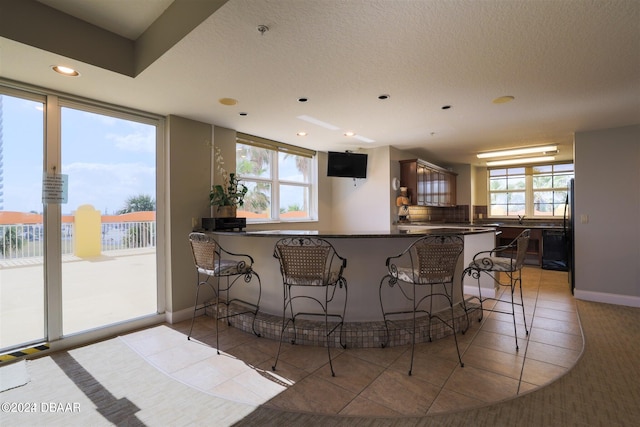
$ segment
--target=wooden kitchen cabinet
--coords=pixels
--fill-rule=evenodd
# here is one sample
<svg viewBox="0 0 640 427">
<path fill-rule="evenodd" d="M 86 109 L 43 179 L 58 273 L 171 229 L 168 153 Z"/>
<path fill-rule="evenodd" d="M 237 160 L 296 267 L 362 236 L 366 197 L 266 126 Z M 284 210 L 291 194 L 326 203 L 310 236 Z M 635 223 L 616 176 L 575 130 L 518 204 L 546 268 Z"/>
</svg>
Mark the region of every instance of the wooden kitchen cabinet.
<svg viewBox="0 0 640 427">
<path fill-rule="evenodd" d="M 448 207 L 456 205 L 456 178 L 457 174 L 440 167 L 418 159 L 400 161 L 401 173 L 401 186 L 407 187 L 409 196 L 413 205 Z"/>
</svg>

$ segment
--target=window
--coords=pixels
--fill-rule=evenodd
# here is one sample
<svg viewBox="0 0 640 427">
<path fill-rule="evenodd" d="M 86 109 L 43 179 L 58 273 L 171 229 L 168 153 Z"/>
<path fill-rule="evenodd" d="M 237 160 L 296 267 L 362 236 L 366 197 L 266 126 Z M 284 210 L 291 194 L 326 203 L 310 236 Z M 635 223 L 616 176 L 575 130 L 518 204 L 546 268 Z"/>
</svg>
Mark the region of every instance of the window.
<svg viewBox="0 0 640 427">
<path fill-rule="evenodd" d="M 489 183 L 489 192 L 490 216 L 495 217 L 515 216 L 522 215 L 532 217 L 562 217 L 570 179 L 574 177 L 574 165 L 570 163 L 533 166 L 524 166 L 509 168 L 501 168 L 489 169 L 488 177 Z"/>
<path fill-rule="evenodd" d="M 288 145 L 245 134 L 238 134 L 236 146 L 236 172 L 248 189 L 243 206 L 238 209 L 237 215 L 255 221 L 265 220 L 282 221 L 311 220 L 317 219 L 316 199 L 317 165 L 314 151 Z"/>
</svg>

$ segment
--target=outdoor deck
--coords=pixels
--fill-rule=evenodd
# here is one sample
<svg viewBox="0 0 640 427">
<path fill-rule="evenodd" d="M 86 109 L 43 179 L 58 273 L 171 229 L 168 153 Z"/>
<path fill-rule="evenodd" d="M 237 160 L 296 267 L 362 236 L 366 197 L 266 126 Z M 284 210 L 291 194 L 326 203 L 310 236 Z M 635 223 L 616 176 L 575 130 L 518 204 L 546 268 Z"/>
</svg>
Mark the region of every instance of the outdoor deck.
<svg viewBox="0 0 640 427">
<path fill-rule="evenodd" d="M 157 308 L 156 252 L 154 247 L 130 249 L 103 252 L 99 257 L 84 259 L 71 255 L 63 255 L 62 269 L 63 285 L 63 330 L 66 335 L 122 321 L 156 313 Z M 0 260 L 0 348 L 23 343 L 26 336 L 30 340 L 44 336 L 44 291 L 43 266 L 41 257 L 5 259 Z"/>
</svg>

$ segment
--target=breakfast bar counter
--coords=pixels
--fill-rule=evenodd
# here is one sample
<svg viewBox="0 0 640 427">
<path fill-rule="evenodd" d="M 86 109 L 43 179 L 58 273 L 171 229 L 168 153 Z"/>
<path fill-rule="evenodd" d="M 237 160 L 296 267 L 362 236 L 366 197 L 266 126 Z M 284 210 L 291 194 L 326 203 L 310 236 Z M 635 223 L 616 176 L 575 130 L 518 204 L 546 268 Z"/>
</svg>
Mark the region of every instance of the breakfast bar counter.
<svg viewBox="0 0 640 427">
<path fill-rule="evenodd" d="M 278 260 L 273 257 L 275 242 L 281 238 L 298 236 L 323 238 L 331 242 L 338 253 L 347 260 L 347 267 L 343 272 L 348 284 L 348 296 L 345 322 L 373 322 L 382 320 L 379 291 L 380 280 L 388 273 L 385 264 L 387 257 L 398 255 L 417 239 L 427 234 L 446 235 L 460 235 L 464 240 L 464 251 L 458 262 L 455 283 L 460 283 L 462 271 L 477 252 L 493 249 L 495 241 L 495 229 L 488 227 L 450 227 L 403 230 L 393 227 L 390 231 L 353 232 L 308 230 L 262 230 L 238 232 L 230 231 L 211 231 L 222 246 L 228 251 L 249 254 L 254 258 L 254 270 L 260 275 L 262 282 L 262 299 L 260 305 L 260 312 L 276 316 L 282 316 L 283 296 L 282 280 Z M 385 306 L 389 304 L 391 310 L 409 309 L 408 302 L 402 298 L 385 300 Z M 444 298 L 434 300 L 434 313 L 449 307 Z M 454 303 L 459 303 L 462 298 L 461 286 L 454 286 Z M 465 293 L 477 293 L 477 283 L 465 283 Z M 488 283 L 487 288 L 487 296 L 493 292 L 493 283 Z M 338 306 L 345 301 L 335 301 Z M 335 298 L 343 298 L 342 293 Z"/>
</svg>

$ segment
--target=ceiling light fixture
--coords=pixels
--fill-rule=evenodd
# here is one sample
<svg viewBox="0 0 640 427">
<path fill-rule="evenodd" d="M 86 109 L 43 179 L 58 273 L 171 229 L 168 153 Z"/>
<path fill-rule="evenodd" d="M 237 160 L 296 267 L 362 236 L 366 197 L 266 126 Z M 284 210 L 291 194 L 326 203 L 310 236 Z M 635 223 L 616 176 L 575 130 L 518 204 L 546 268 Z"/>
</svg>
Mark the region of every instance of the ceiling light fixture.
<svg viewBox="0 0 640 427">
<path fill-rule="evenodd" d="M 363 142 L 370 143 L 376 142 L 374 140 L 360 135 L 354 135 L 353 137 Z"/>
<path fill-rule="evenodd" d="M 500 166 L 521 164 L 538 163 L 543 162 L 554 161 L 556 157 L 552 156 L 543 156 L 539 157 L 521 158 L 504 160 L 488 161 L 486 166 Z"/>
<path fill-rule="evenodd" d="M 221 104 L 227 106 L 232 106 L 237 104 L 239 102 L 235 99 L 231 98 L 221 98 L 217 101 Z"/>
<path fill-rule="evenodd" d="M 477 154 L 477 158 L 485 158 L 502 157 L 523 155 L 539 153 L 554 153 L 558 151 L 557 145 L 548 145 L 546 146 L 531 147 L 512 149 L 502 150 L 489 152 L 479 153 Z"/>
<path fill-rule="evenodd" d="M 322 121 L 307 115 L 301 115 L 296 117 L 299 118 L 297 119 L 303 120 L 321 127 L 332 130 L 339 130 L 339 127 L 333 125 Z"/>
<path fill-rule="evenodd" d="M 390 98 L 390 95 L 386 94 L 381 94 L 383 95 L 379 95 L 378 98 L 380 100 L 386 100 Z"/>
<path fill-rule="evenodd" d="M 352 137 L 356 135 L 355 132 L 349 131 L 345 132 L 344 135 L 348 137 Z"/>
<path fill-rule="evenodd" d="M 297 133 L 297 136 L 307 136 L 307 132 L 303 131 L 301 131 Z"/>
<path fill-rule="evenodd" d="M 57 65 L 51 67 L 54 71 L 62 75 L 67 76 L 75 77 L 80 75 L 80 73 L 74 69 L 64 66 Z"/>
<path fill-rule="evenodd" d="M 502 96 L 497 98 L 492 101 L 495 104 L 501 104 L 509 102 L 514 100 L 516 98 L 513 96 Z"/>
</svg>

